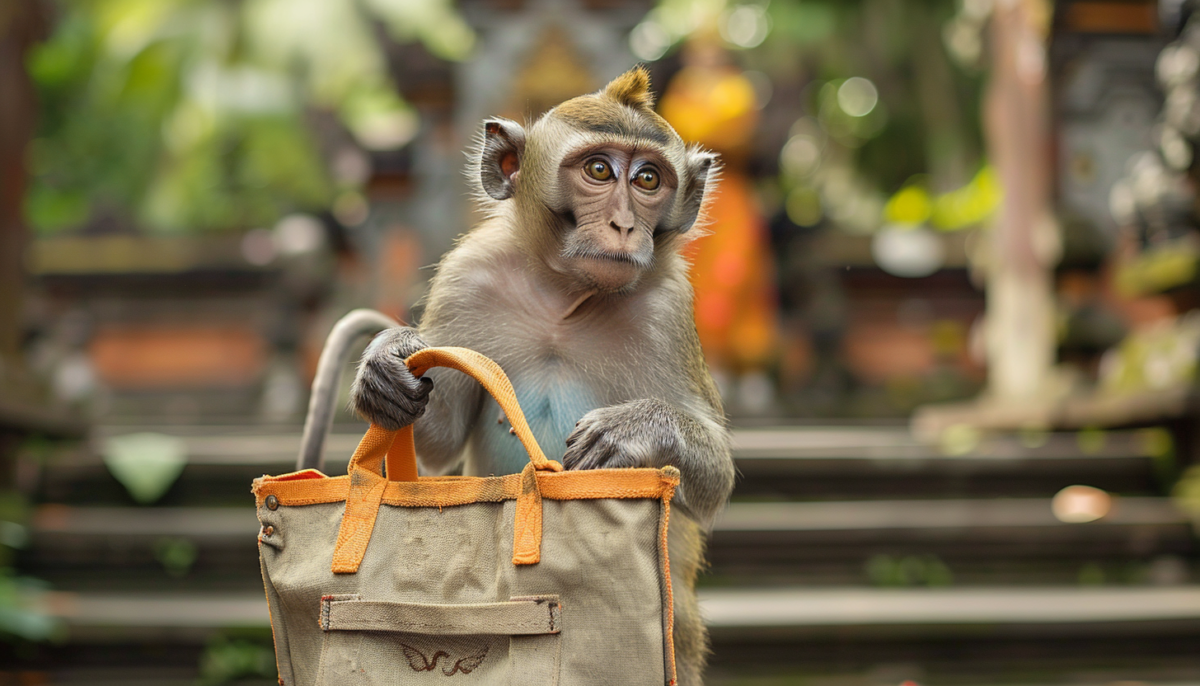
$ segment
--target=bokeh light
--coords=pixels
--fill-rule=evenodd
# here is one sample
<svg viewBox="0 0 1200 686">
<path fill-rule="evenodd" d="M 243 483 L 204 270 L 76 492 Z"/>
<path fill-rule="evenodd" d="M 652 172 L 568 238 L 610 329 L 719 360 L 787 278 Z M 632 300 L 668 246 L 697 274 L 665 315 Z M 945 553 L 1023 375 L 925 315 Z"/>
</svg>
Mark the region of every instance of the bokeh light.
<svg viewBox="0 0 1200 686">
<path fill-rule="evenodd" d="M 869 114 L 874 109 L 878 102 L 878 92 L 874 84 L 867 79 L 860 77 L 852 77 L 843 82 L 837 91 L 837 101 L 843 111 L 853 117 L 863 117 Z"/>
</svg>

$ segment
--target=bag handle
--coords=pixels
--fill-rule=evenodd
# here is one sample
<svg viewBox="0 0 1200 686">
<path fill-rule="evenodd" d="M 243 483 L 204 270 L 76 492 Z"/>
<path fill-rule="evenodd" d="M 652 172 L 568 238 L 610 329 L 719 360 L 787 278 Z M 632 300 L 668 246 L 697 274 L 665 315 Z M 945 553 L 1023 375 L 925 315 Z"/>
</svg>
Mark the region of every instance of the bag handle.
<svg viewBox="0 0 1200 686">
<path fill-rule="evenodd" d="M 464 372 L 481 383 L 501 407 L 529 456 L 530 462 L 521 473 L 521 489 L 517 499 L 514 532 L 513 565 L 535 564 L 540 561 L 542 518 L 541 496 L 536 477 L 536 471 L 558 472 L 564 469 L 559 462 L 547 459 L 538 445 L 517 401 L 515 390 L 499 365 L 482 354 L 465 348 L 434 347 L 420 350 L 404 360 L 414 375 L 421 376 L 432 367 L 448 367 Z M 346 506 L 334 551 L 332 569 L 333 573 L 356 573 L 364 556 L 388 481 L 418 481 L 412 425 L 392 432 L 376 425 L 371 425 L 355 452 L 348 467 L 350 485 Z M 386 463 L 387 478 L 381 470 Z"/>
</svg>

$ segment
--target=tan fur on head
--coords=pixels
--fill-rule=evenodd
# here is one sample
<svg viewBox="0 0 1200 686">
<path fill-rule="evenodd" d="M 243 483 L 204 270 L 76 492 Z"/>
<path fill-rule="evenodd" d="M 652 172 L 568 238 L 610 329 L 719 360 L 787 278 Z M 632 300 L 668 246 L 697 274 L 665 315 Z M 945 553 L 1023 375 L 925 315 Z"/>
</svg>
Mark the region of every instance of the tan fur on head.
<svg viewBox="0 0 1200 686">
<path fill-rule="evenodd" d="M 611 81 L 604 89 L 605 96 L 624 105 L 637 109 L 652 110 L 654 103 L 654 99 L 650 89 L 650 73 L 643 65 L 638 65 Z"/>
<path fill-rule="evenodd" d="M 600 91 L 568 100 L 551 111 L 547 116 L 558 118 L 586 131 L 597 133 L 622 135 L 636 139 L 640 138 L 662 145 L 681 144 L 679 137 L 672 127 L 653 110 L 654 98 L 650 90 L 650 72 L 643 66 L 639 65 L 617 77 Z"/>
</svg>

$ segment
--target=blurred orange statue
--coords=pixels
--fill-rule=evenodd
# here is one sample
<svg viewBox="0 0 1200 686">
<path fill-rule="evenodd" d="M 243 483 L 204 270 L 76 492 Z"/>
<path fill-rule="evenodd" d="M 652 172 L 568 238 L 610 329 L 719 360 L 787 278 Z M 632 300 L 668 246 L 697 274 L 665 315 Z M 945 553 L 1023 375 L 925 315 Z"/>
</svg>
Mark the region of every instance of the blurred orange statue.
<svg viewBox="0 0 1200 686">
<path fill-rule="evenodd" d="M 733 391 L 734 409 L 752 413 L 766 412 L 774 397 L 765 370 L 774 362 L 778 345 L 775 269 L 770 253 L 768 230 L 743 165 L 757 121 L 756 93 L 750 81 L 731 62 L 715 35 L 696 37 L 684 48 L 684 67 L 669 83 L 660 103 L 660 113 L 688 142 L 696 142 L 721 154 L 724 162 L 721 181 L 709 208 L 709 235 L 697 239 L 689 247 L 695 296 L 695 320 L 707 360 L 725 395 Z M 736 379 L 737 389 L 728 387 Z"/>
</svg>

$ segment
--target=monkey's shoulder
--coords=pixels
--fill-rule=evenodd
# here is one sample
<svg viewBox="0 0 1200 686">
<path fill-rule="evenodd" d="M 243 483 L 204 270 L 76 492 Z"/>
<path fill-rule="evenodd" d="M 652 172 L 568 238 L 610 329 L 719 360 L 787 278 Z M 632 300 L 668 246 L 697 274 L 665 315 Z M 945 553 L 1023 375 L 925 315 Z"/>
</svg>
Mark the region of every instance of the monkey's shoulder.
<svg viewBox="0 0 1200 686">
<path fill-rule="evenodd" d="M 448 306 L 460 309 L 466 305 L 479 305 L 507 301 L 527 290 L 522 272 L 527 268 L 526 259 L 516 251 L 503 246 L 486 245 L 491 242 L 464 240 L 459 245 L 444 256 L 430 285 L 428 296 L 428 308 L 433 309 Z"/>
</svg>

